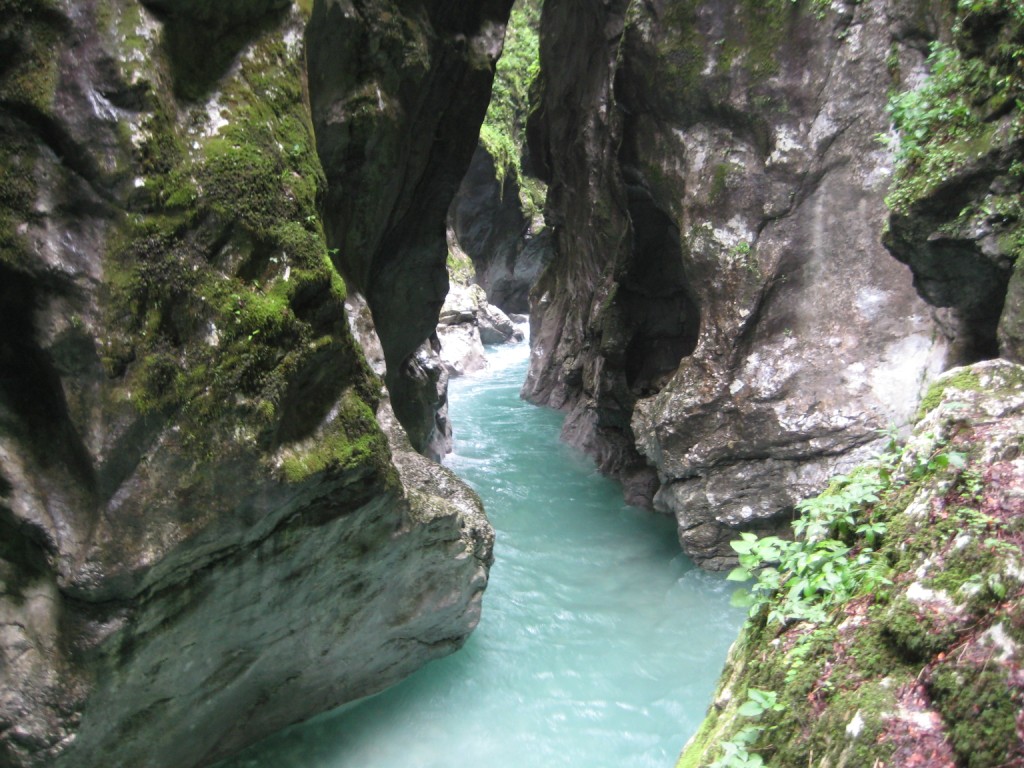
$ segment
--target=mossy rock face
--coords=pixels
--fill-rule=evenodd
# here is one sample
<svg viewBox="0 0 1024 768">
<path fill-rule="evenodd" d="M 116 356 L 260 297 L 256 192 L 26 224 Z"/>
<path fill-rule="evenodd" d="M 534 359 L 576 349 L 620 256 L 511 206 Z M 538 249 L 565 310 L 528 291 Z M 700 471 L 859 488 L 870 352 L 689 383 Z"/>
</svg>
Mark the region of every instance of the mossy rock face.
<svg viewBox="0 0 1024 768">
<path fill-rule="evenodd" d="M 767 623 L 764 609 L 751 618 L 733 649 L 709 717 L 681 756 L 680 766 L 710 766 L 725 755 L 744 728 L 757 727 L 757 738 L 743 744 L 749 755 L 759 755 L 767 766 L 903 765 L 928 764 L 984 766 L 1017 764 L 1024 756 L 1018 720 L 1024 698 L 1024 682 L 1019 673 L 1024 638 L 1019 617 L 1024 614 L 1024 526 L 1021 519 L 1024 477 L 1020 438 L 1024 431 L 1024 368 L 1001 360 L 954 371 L 939 381 L 942 390 L 907 442 L 882 494 L 854 510 L 858 520 L 886 521 L 886 532 L 873 557 L 885 567 L 889 583 L 856 592 L 830 610 L 825 619 Z M 784 708 L 753 717 L 738 712 L 750 689 L 772 691 Z"/>
<path fill-rule="evenodd" d="M 1017 3 L 998 0 L 959 4 L 947 20 L 951 29 L 932 45 L 926 76 L 913 79 L 915 87 L 895 93 L 890 106 L 899 136 L 892 144 L 897 162 L 887 201 L 892 211 L 884 241 L 895 257 L 911 266 L 919 293 L 933 305 L 952 309 L 947 332 L 955 335 L 955 361 L 961 363 L 1000 356 L 1018 362 L 1023 361 L 1021 346 L 1022 309 L 1020 279 L 1015 268 L 1024 249 L 1024 209 L 1021 205 L 1024 174 L 1020 159 L 1024 142 L 1024 114 L 1020 109 L 1024 78 L 1015 62 L 1024 54 L 1024 9 Z"/>
<path fill-rule="evenodd" d="M 312 73 L 309 90 L 318 151 L 329 183 L 324 200 L 325 226 L 333 260 L 353 288 L 367 298 L 387 362 L 386 383 L 396 397 L 395 408 L 417 451 L 435 453 L 439 436 L 434 425 L 443 394 L 437 391 L 438 379 L 427 370 L 438 365 L 430 344 L 447 288 L 445 222 L 448 208 L 471 161 L 490 96 L 491 87 L 512 0 L 492 0 L 455 4 L 442 0 L 426 0 L 412 13 L 397 0 L 371 0 L 354 11 L 348 3 L 316 0 L 308 28 L 307 51 Z M 412 401 L 430 403 L 430 407 L 404 407 Z"/>
<path fill-rule="evenodd" d="M 9 628 L 1 638 L 0 764 L 14 768 L 144 765 L 178 768 L 210 764 L 274 730 L 390 685 L 428 661 L 457 648 L 477 622 L 493 537 L 476 497 L 450 474 L 424 469 L 414 483 L 401 478 L 391 456 L 410 449 L 395 436 L 390 444 L 376 417 L 382 388 L 350 333 L 345 310 L 347 287 L 330 257 L 320 214 L 327 186 L 311 129 L 303 35 L 308 14 L 286 2 L 183 3 L 94 0 L 72 3 L 0 2 L 0 509 L 0 609 Z"/>
</svg>

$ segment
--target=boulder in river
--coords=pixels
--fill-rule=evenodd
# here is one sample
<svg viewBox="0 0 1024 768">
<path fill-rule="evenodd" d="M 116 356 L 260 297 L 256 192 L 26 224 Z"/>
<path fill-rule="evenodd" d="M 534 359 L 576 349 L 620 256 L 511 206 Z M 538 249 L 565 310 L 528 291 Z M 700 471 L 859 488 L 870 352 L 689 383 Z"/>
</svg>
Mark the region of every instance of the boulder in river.
<svg viewBox="0 0 1024 768">
<path fill-rule="evenodd" d="M 452 284 L 440 313 L 437 334 L 440 344 L 440 356 L 450 374 L 456 376 L 480 370 L 486 366 L 484 345 L 499 344 L 523 340 L 523 334 L 503 311 L 490 304 L 484 291 L 480 286 Z"/>
</svg>

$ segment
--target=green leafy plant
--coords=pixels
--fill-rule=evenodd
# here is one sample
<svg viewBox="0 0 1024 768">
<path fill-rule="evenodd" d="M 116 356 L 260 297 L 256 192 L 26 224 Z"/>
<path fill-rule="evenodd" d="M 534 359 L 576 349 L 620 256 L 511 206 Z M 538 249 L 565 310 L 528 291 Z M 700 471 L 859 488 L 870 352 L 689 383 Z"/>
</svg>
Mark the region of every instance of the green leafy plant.
<svg viewBox="0 0 1024 768">
<path fill-rule="evenodd" d="M 759 724 L 752 724 L 744 727 L 731 739 L 720 744 L 723 754 L 710 768 L 758 768 L 764 765 L 763 756 L 749 750 L 768 728 Z M 767 712 L 782 712 L 786 708 L 778 701 L 778 692 L 748 687 L 746 700 L 737 708 L 737 715 L 757 721 Z"/>
<path fill-rule="evenodd" d="M 502 54 L 497 64 L 491 99 L 480 133 L 480 142 L 494 160 L 496 178 L 501 184 L 510 173 L 517 182 L 522 178 L 521 153 L 525 140 L 525 124 L 529 109 L 529 92 L 539 73 L 539 36 L 540 0 L 520 0 L 512 9 Z"/>
<path fill-rule="evenodd" d="M 989 150 L 997 139 L 997 117 L 1014 112 L 1010 125 L 1011 139 L 1019 138 L 1024 131 L 1020 115 L 1024 86 L 1020 73 L 1024 50 L 1018 30 L 1024 27 L 1024 5 L 1017 0 L 959 0 L 950 42 L 937 42 L 932 45 L 928 61 L 929 75 L 915 88 L 892 96 L 888 105 L 897 135 L 885 135 L 878 137 L 894 149 L 896 164 L 893 184 L 886 202 L 894 211 L 905 212 L 912 204 L 952 178 L 974 158 Z M 991 47 L 980 49 L 972 39 L 970 28 L 1003 26 L 1008 31 Z M 1019 218 L 1022 210 L 1019 200 L 1012 202 L 1013 218 Z"/>
<path fill-rule="evenodd" d="M 796 620 L 822 621 L 831 606 L 848 599 L 860 588 L 887 583 L 884 564 L 874 557 L 875 548 L 886 530 L 884 521 L 874 519 L 870 513 L 881 492 L 891 484 L 895 465 L 900 455 L 891 439 L 888 450 L 874 461 L 849 474 L 836 477 L 822 494 L 799 502 L 796 507 L 801 514 L 793 523 L 794 540 L 786 540 L 776 536 L 761 537 L 746 532 L 731 545 L 738 555 L 739 565 L 728 576 L 729 580 L 743 581 L 755 580 L 747 593 L 739 593 L 735 602 L 749 606 L 751 618 L 767 608 L 767 622 L 784 624 Z"/>
<path fill-rule="evenodd" d="M 748 590 L 738 592 L 734 597 L 734 604 L 748 607 L 751 619 L 766 610 L 768 624 L 805 620 L 821 623 L 832 607 L 849 599 L 856 593 L 889 584 L 886 563 L 876 556 L 876 549 L 887 530 L 885 521 L 875 517 L 875 507 L 882 492 L 896 485 L 895 470 L 904 455 L 891 434 L 888 448 L 873 461 L 859 467 L 849 474 L 836 476 L 824 493 L 797 503 L 796 508 L 801 514 L 792 524 L 794 539 L 788 540 L 775 536 L 759 537 L 752 533 L 743 533 L 731 545 L 738 555 L 739 564 L 726 578 L 735 581 L 754 581 Z M 948 449 L 940 440 L 931 452 L 916 457 L 909 473 L 911 482 L 950 469 L 958 471 L 966 465 L 966 454 Z"/>
</svg>

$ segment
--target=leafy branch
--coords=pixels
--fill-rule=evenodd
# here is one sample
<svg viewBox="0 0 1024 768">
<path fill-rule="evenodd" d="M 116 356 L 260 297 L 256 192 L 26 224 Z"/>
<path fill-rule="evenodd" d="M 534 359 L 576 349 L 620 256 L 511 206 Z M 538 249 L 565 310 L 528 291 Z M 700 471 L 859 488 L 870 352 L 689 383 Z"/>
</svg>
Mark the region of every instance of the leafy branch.
<svg viewBox="0 0 1024 768">
<path fill-rule="evenodd" d="M 875 508 L 884 492 L 908 480 L 915 481 L 945 469 L 961 470 L 967 459 L 961 452 L 948 450 L 940 443 L 931 454 L 916 457 L 903 478 L 897 478 L 897 468 L 904 459 L 904 450 L 898 448 L 894 436 L 890 435 L 889 446 L 879 457 L 846 475 L 837 476 L 822 494 L 797 503 L 796 508 L 801 514 L 792 524 L 795 537 L 791 540 L 775 536 L 759 537 L 752 533 L 743 533 L 731 545 L 738 555 L 739 565 L 726 578 L 735 581 L 755 580 L 748 590 L 738 592 L 733 602 L 748 607 L 751 619 L 767 609 L 767 623 L 783 624 L 803 620 L 821 623 L 831 608 L 848 600 L 857 593 L 889 584 L 886 562 L 877 556 L 876 549 L 886 532 L 886 523 L 876 515 Z"/>
</svg>

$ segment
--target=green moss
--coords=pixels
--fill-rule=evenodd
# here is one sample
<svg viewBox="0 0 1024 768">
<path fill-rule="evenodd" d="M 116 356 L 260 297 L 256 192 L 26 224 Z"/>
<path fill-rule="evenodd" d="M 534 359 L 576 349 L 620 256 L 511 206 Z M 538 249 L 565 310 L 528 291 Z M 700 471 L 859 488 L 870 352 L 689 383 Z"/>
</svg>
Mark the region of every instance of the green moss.
<svg viewBox="0 0 1024 768">
<path fill-rule="evenodd" d="M 277 29 L 252 42 L 233 75 L 221 81 L 218 101 L 232 118 L 215 137 L 185 135 L 174 100 L 158 103 L 144 126 L 146 136 L 136 158 L 152 194 L 141 212 L 123 217 L 112 236 L 105 266 L 109 336 L 103 350 L 108 373 L 122 379 L 126 395 L 140 410 L 176 413 L 188 443 L 202 454 L 230 447 L 272 449 L 282 441 L 301 440 L 315 429 L 346 385 L 363 398 L 364 405 L 376 402 L 377 385 L 354 346 L 344 321 L 345 285 L 328 256 L 318 210 L 325 186 L 304 101 L 301 51 L 286 48 Z M 329 455 L 363 457 L 380 447 L 377 427 L 355 434 L 362 421 L 350 419 L 345 429 L 331 437 Z"/>
<path fill-rule="evenodd" d="M 905 655 L 894 648 L 889 637 L 885 633 L 885 615 L 887 606 L 876 604 L 871 606 L 868 613 L 868 625 L 859 633 L 856 643 L 849 649 L 852 662 L 850 675 L 860 680 L 882 679 L 903 673 L 906 677 L 913 677 L 918 670 L 907 663 Z"/>
<path fill-rule="evenodd" d="M 728 179 L 733 167 L 731 163 L 720 163 L 714 166 L 710 191 L 710 202 L 713 204 L 719 203 L 726 191 Z"/>
<path fill-rule="evenodd" d="M 958 757 L 967 768 L 985 768 L 1008 764 L 1018 746 L 1016 719 L 1022 704 L 1006 676 L 1005 670 L 998 666 L 959 664 L 951 661 L 940 666 L 930 679 L 929 690 L 933 700 L 949 727 L 949 740 Z"/>
<path fill-rule="evenodd" d="M 669 4 L 664 8 L 655 42 L 658 56 L 658 69 L 650 74 L 657 79 L 663 75 L 668 79 L 663 85 L 672 92 L 685 94 L 698 91 L 704 64 L 705 54 L 703 40 L 698 30 L 696 14 L 697 4 L 691 0 Z M 640 4 L 636 4 L 631 21 L 637 23 L 642 12 Z M 658 92 L 655 87 L 651 92 Z"/>
<path fill-rule="evenodd" d="M 895 601 L 883 617 L 886 636 L 913 661 L 927 661 L 949 648 L 957 638 L 962 628 L 953 618 L 945 614 L 938 614 L 905 598 L 901 598 Z"/>
<path fill-rule="evenodd" d="M 289 0 L 230 0 L 214 3 L 203 2 L 199 0 L 183 0 L 172 7 L 163 20 L 163 48 L 169 61 L 176 95 L 182 100 L 193 101 L 203 98 L 215 88 L 244 49 L 253 41 L 279 25 L 289 10 Z"/>
<path fill-rule="evenodd" d="M 31 258 L 28 244 L 19 229 L 34 217 L 32 208 L 36 195 L 36 183 L 33 175 L 37 154 L 36 147 L 16 134 L 0 127 L 0 263 L 17 269 L 26 267 Z"/>
<path fill-rule="evenodd" d="M 450 283 L 458 285 L 469 285 L 475 277 L 475 270 L 471 259 L 463 253 L 449 251 L 446 260 L 446 265 Z"/>
<path fill-rule="evenodd" d="M 953 180 L 974 161 L 1000 146 L 1019 140 L 1024 131 L 1024 119 L 1019 108 L 1024 86 L 1018 63 L 1024 52 L 1024 6 L 1012 0 L 981 0 L 958 3 L 950 42 L 935 43 L 928 59 L 930 74 L 917 88 L 893 96 L 889 105 L 900 138 L 896 148 L 896 167 L 887 203 L 896 212 L 905 213 L 917 202 Z M 1009 130 L 1001 129 L 1003 121 Z M 1005 121 L 994 119 L 1005 116 Z"/>
<path fill-rule="evenodd" d="M 65 33 L 67 23 L 57 5 L 47 0 L 0 0 L 0 40 L 6 41 L 4 53 L 6 59 L 0 76 L 0 100 L 49 114 L 52 108 L 59 76 L 59 57 L 54 55 Z"/>
<path fill-rule="evenodd" d="M 354 392 L 347 392 L 342 399 L 337 417 L 328 425 L 307 450 L 287 453 L 282 462 L 282 471 L 286 480 L 293 483 L 302 482 L 314 474 L 328 470 L 335 471 L 346 471 L 378 461 L 382 455 L 387 455 L 386 440 L 378 427 L 372 410 Z"/>
<path fill-rule="evenodd" d="M 530 91 L 540 72 L 539 49 L 539 28 L 541 4 L 539 0 L 518 0 L 513 6 L 507 28 L 502 55 L 497 63 L 491 98 L 480 132 L 480 142 L 494 160 L 495 172 L 499 184 L 503 184 L 506 177 L 511 174 L 514 180 L 522 186 L 523 182 L 522 162 L 527 117 L 530 111 Z"/>
<path fill-rule="evenodd" d="M 952 389 L 960 391 L 980 391 L 981 384 L 976 373 L 966 369 L 951 376 L 943 377 L 931 385 L 920 403 L 916 417 L 918 421 L 937 406 L 941 401 L 947 389 Z"/>
</svg>

